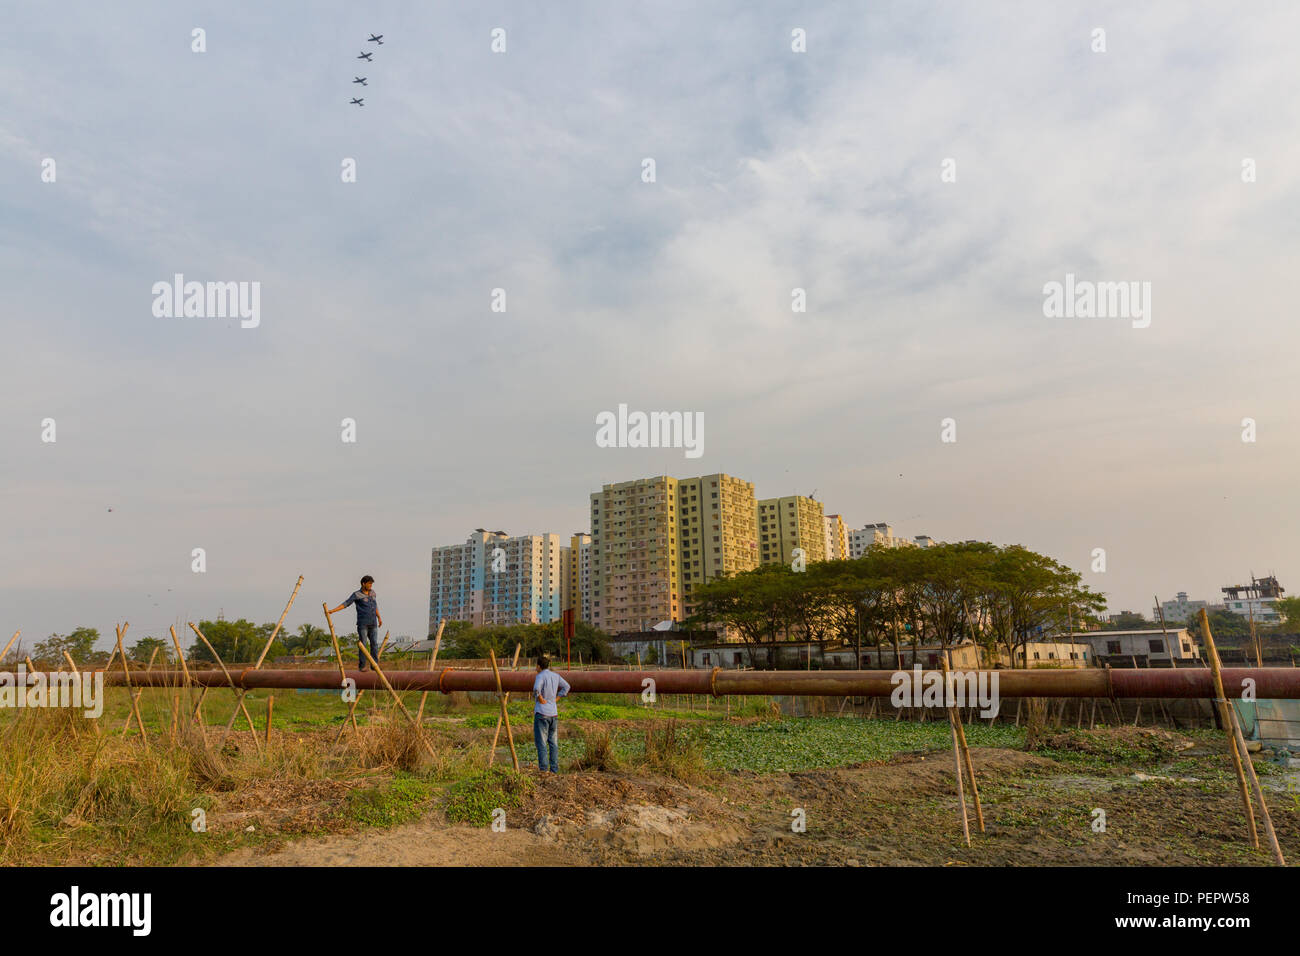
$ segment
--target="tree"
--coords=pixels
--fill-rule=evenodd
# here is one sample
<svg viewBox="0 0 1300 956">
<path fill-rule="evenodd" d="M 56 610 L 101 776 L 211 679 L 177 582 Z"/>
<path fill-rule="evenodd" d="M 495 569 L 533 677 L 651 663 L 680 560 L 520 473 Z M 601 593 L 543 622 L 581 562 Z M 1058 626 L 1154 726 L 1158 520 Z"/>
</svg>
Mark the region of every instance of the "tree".
<svg viewBox="0 0 1300 956">
<path fill-rule="evenodd" d="M 304 623 L 298 629 L 296 633 L 285 639 L 285 647 L 291 653 L 297 655 L 307 655 L 321 648 L 331 646 L 332 642 L 329 631 L 314 624 Z"/>
<path fill-rule="evenodd" d="M 270 624 L 256 625 L 242 618 L 236 621 L 201 621 L 197 626 L 225 663 L 250 663 L 256 661 L 276 625 Z M 191 661 L 213 661 L 212 656 L 203 642 L 196 640 L 188 653 Z M 267 651 L 267 657 L 282 656 L 287 651 L 278 638 Z"/>
<path fill-rule="evenodd" d="M 163 663 L 167 662 L 168 656 L 165 642 L 158 638 L 147 636 L 140 639 L 128 649 L 128 656 L 134 661 L 147 664 L 157 648 Z"/>
<path fill-rule="evenodd" d="M 1294 596 L 1276 600 L 1275 608 L 1282 618 L 1282 623 L 1293 632 L 1300 629 L 1300 596 Z"/>
<path fill-rule="evenodd" d="M 79 627 L 65 637 L 54 633 L 45 641 L 39 642 L 34 646 L 32 655 L 34 660 L 46 662 L 56 662 L 61 665 L 65 662 L 62 652 L 66 651 L 76 664 L 92 663 L 93 647 L 100 637 L 96 628 Z"/>
<path fill-rule="evenodd" d="M 544 624 L 490 625 L 476 628 L 464 622 L 449 622 L 444 629 L 441 655 L 453 659 L 463 658 L 480 659 L 488 657 L 490 649 L 500 659 L 512 659 L 516 645 L 520 646 L 520 660 L 528 660 L 544 653 L 556 660 L 565 660 L 569 649 L 576 660 L 580 655 L 585 662 L 609 661 L 613 658 L 607 635 L 585 622 L 575 622 L 574 634 L 570 646 L 566 646 L 561 622 L 555 621 Z"/>
<path fill-rule="evenodd" d="M 1102 629 L 1107 630 L 1121 630 L 1150 629 L 1153 625 L 1138 613 L 1123 611 L 1113 617 Z"/>
</svg>

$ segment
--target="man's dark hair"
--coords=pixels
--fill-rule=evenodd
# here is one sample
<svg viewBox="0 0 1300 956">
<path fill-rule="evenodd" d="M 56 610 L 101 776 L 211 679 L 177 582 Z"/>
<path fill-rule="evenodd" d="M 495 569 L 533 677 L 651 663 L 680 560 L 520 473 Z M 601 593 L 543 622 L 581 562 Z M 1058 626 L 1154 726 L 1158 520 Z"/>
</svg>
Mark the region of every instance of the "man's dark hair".
<svg viewBox="0 0 1300 956">
<path fill-rule="evenodd" d="M 550 665 L 550 657 L 544 654 L 537 657 L 536 662 L 539 669 L 547 669 Z"/>
<path fill-rule="evenodd" d="M 371 575 L 366 575 L 361 578 L 360 583 L 361 585 L 365 585 L 367 583 L 373 583 L 374 579 Z"/>
</svg>

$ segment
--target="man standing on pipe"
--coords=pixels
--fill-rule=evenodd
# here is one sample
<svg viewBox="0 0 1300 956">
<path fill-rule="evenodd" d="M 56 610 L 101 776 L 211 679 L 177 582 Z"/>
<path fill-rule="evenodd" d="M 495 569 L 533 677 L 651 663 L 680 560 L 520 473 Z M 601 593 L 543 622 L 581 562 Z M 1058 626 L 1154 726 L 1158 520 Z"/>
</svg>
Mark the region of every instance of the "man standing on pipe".
<svg viewBox="0 0 1300 956">
<path fill-rule="evenodd" d="M 340 605 L 328 613 L 332 615 L 351 605 L 355 605 L 357 616 L 358 645 L 369 642 L 369 649 L 373 658 L 377 661 L 380 653 L 379 631 L 382 626 L 382 617 L 378 610 L 377 597 L 373 588 L 374 578 L 368 574 L 361 578 L 360 589 L 354 592 Z M 367 663 L 359 645 L 358 654 L 360 671 L 367 671 Z"/>
<path fill-rule="evenodd" d="M 548 749 L 549 753 L 549 772 L 558 774 L 558 716 L 557 699 L 570 693 L 570 685 L 559 675 L 551 669 L 549 657 L 543 654 L 537 658 L 538 671 L 533 685 L 534 709 L 534 735 L 540 769 L 543 774 L 548 770 Z"/>
</svg>

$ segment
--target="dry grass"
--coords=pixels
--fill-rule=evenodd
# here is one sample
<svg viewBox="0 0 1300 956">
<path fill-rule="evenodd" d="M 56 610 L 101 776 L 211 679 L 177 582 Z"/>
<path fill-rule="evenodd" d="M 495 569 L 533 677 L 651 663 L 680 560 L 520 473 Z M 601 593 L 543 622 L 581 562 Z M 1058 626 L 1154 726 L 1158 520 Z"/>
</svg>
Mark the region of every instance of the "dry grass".
<svg viewBox="0 0 1300 956">
<path fill-rule="evenodd" d="M 122 734 L 117 721 L 86 719 L 78 709 L 42 708 L 14 712 L 0 735 L 0 864 L 150 864 L 194 861 L 229 849 L 231 840 L 244 838 L 243 829 L 199 840 L 191 829 L 194 810 L 230 812 L 265 803 L 266 794 L 323 793 L 322 784 L 355 787 L 365 780 L 383 785 L 394 776 L 434 779 L 462 771 L 471 762 L 486 763 L 485 750 L 435 740 L 432 756 L 404 717 L 392 713 L 361 728 L 359 740 L 351 740 L 351 730 L 338 742 L 335 729 L 323 728 L 303 734 L 279 733 L 257 747 L 247 730 L 229 734 L 218 748 L 223 728 L 207 726 L 206 739 L 193 724 L 151 731 L 146 742 L 135 730 Z M 349 820 L 342 800 L 331 812 Z"/>
</svg>

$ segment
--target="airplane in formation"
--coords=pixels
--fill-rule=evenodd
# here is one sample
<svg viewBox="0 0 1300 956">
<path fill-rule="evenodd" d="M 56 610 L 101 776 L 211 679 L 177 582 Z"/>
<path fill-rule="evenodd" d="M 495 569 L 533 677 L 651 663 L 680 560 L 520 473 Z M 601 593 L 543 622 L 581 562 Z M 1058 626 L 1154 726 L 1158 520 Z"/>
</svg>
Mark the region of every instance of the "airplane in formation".
<svg viewBox="0 0 1300 956">
<path fill-rule="evenodd" d="M 363 98 L 353 98 L 351 101 L 351 105 L 364 106 Z"/>
<path fill-rule="evenodd" d="M 367 85 L 367 77 L 354 77 L 353 83 L 363 85 L 363 86 Z"/>
<path fill-rule="evenodd" d="M 369 52 L 361 52 L 357 58 L 369 61 L 372 59 L 373 53 Z"/>
<path fill-rule="evenodd" d="M 377 35 L 372 33 L 369 38 L 367 42 L 375 42 L 381 46 L 383 42 L 383 34 Z"/>
</svg>

